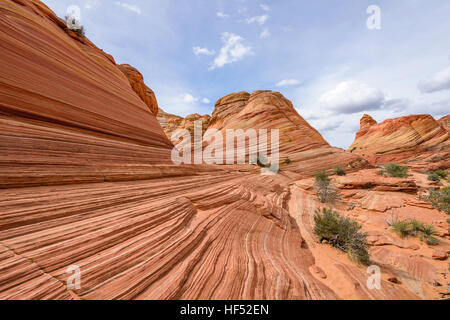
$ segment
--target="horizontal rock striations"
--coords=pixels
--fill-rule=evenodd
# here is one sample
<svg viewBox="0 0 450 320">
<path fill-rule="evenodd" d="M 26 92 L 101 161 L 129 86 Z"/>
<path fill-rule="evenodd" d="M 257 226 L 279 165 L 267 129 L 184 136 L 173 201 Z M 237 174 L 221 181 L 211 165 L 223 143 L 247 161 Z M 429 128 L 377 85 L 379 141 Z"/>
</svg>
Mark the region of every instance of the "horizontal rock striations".
<svg viewBox="0 0 450 320">
<path fill-rule="evenodd" d="M 41 2 L 25 0 L 19 1 L 4 0 L 0 4 L 0 63 L 2 67 L 0 81 L 0 146 L 3 151 L 0 155 L 0 187 L 16 187 L 35 185 L 59 184 L 129 179 L 134 175 L 142 177 L 145 166 L 154 163 L 168 163 L 172 146 L 149 108 L 132 88 L 128 79 L 110 57 L 86 39 L 70 33 L 64 23 Z"/>
<path fill-rule="evenodd" d="M 129 65 L 116 66 L 113 58 L 99 49 L 86 38 L 68 30 L 63 21 L 38 0 L 0 0 L 0 11 L 0 183 L 0 299 L 235 299 L 437 299 L 445 294 L 444 285 L 448 251 L 448 217 L 419 198 L 417 193 L 423 188 L 426 175 L 416 173 L 405 179 L 385 179 L 376 175 L 376 169 L 355 172 L 366 164 L 362 157 L 330 146 L 295 110 L 290 102 L 279 93 L 267 91 L 232 94 L 219 100 L 211 118 L 195 114 L 184 118 L 171 115 L 159 109 L 153 92 L 145 85 L 141 74 Z M 195 120 L 202 120 L 202 134 L 209 128 L 223 132 L 229 129 L 279 129 L 282 159 L 289 158 L 278 174 L 263 176 L 256 165 L 174 165 L 171 161 L 172 144 L 167 137 L 179 127 L 191 132 Z M 368 232 L 373 262 L 382 268 L 381 290 L 367 289 L 367 268 L 353 263 L 342 253 L 317 241 L 312 233 L 315 210 L 325 206 L 317 200 L 312 175 L 316 170 L 332 168 L 335 164 L 348 168 L 348 177 L 331 177 L 342 198 L 336 204 L 336 209 L 358 220 Z M 441 243 L 433 250 L 417 240 L 401 239 L 387 229 L 385 219 L 394 209 L 402 219 L 413 218 L 435 225 Z M 69 280 L 78 268 L 81 287 L 72 287 Z M 368 126 L 377 126 L 368 119 Z"/>
<path fill-rule="evenodd" d="M 415 115 L 392 119 L 387 120 L 382 123 L 378 123 L 369 116 L 365 114 L 361 121 L 361 129 L 357 134 L 354 143 L 350 146 L 349 150 L 353 153 L 361 155 L 375 163 L 380 163 L 392 161 L 400 161 L 416 157 L 421 153 L 441 151 L 448 152 L 450 144 L 449 133 L 434 118 L 429 115 Z"/>
</svg>

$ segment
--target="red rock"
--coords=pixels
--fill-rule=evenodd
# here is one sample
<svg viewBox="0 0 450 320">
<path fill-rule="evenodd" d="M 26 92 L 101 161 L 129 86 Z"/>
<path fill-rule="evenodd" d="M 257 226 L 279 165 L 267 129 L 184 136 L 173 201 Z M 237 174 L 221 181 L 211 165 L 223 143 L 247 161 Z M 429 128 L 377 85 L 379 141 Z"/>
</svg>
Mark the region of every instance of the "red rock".
<svg viewBox="0 0 450 320">
<path fill-rule="evenodd" d="M 327 277 L 327 276 L 323 270 L 317 266 L 315 265 L 314 265 L 310 267 L 310 271 L 315 274 L 316 274 L 322 279 L 326 279 Z"/>
<path fill-rule="evenodd" d="M 416 158 L 418 153 L 424 152 L 435 153 L 440 150 L 445 149 L 447 154 L 450 146 L 449 132 L 442 127 L 435 119 L 429 115 L 414 115 L 394 119 L 390 119 L 378 124 L 369 116 L 366 115 L 361 120 L 361 129 L 357 134 L 354 143 L 350 146 L 349 150 L 368 159 L 373 163 L 383 163 L 395 161 L 401 161 L 410 158 Z"/>
<path fill-rule="evenodd" d="M 278 93 L 262 91 L 234 94 L 219 100 L 209 126 L 221 130 L 229 128 L 280 128 L 282 154 L 290 157 L 294 163 L 284 166 L 280 175 L 262 176 L 257 168 L 249 166 L 171 165 L 170 154 L 173 147 L 155 118 L 156 111 L 166 131 L 176 126 L 189 129 L 194 119 L 204 119 L 203 130 L 209 119 L 198 115 L 178 119 L 157 110 L 153 95 L 144 85 L 137 69 L 116 66 L 113 58 L 99 49 L 86 38 L 69 31 L 63 22 L 41 2 L 28 0 L 1 0 L 0 7 L 0 133 L 0 179 L 0 299 L 167 299 L 184 300 L 207 299 L 419 299 L 418 295 L 408 287 L 394 286 L 382 280 L 382 290 L 366 290 L 367 273 L 334 248 L 318 245 L 312 231 L 315 211 L 323 206 L 312 192 L 294 186 L 297 176 L 310 177 L 319 169 L 352 163 L 355 171 L 366 164 L 357 156 L 329 146 L 319 133 L 300 117 L 290 102 Z M 380 199 L 391 206 L 403 203 L 402 211 L 425 219 L 442 221 L 443 215 L 435 210 L 407 205 L 417 195 L 404 193 L 413 185 L 407 180 L 378 182 L 368 190 L 367 185 L 351 178 L 350 197 L 337 205 L 348 209 L 347 200 L 358 204 L 351 213 L 361 218 L 364 230 L 380 229 L 385 226 L 385 214 L 361 207 L 374 208 L 373 199 Z M 446 264 L 442 261 L 427 262 L 422 256 L 411 256 L 412 243 L 386 240 L 388 236 L 371 232 L 375 243 L 386 243 L 386 247 L 371 248 L 375 260 L 414 279 L 435 281 L 436 275 Z M 81 289 L 71 291 L 66 285 L 68 267 L 75 265 L 81 269 Z M 378 187 L 391 188 L 387 191 L 374 190 Z"/>
<path fill-rule="evenodd" d="M 432 258 L 435 260 L 440 260 L 444 261 L 447 260 L 448 256 L 447 252 L 438 249 L 434 249 L 433 251 Z"/>
<path fill-rule="evenodd" d="M 400 284 L 400 282 L 398 278 L 396 277 L 391 277 L 387 279 L 389 280 L 388 281 L 395 284 Z"/>
<path fill-rule="evenodd" d="M 448 115 L 444 117 L 439 120 L 438 121 L 438 122 L 442 127 L 448 131 L 450 131 L 450 115 Z"/>
<path fill-rule="evenodd" d="M 149 88 L 145 85 L 144 80 L 142 74 L 138 70 L 127 64 L 123 64 L 118 66 L 119 70 L 126 76 L 132 88 L 135 92 L 149 108 L 152 113 L 156 116 L 158 113 L 159 108 L 154 92 Z"/>
<path fill-rule="evenodd" d="M 226 136 L 226 130 L 231 129 L 245 131 L 252 128 L 258 132 L 261 129 L 267 129 L 269 138 L 271 129 L 279 129 L 279 145 L 281 166 L 283 170 L 295 172 L 303 175 L 310 176 L 320 169 L 331 169 L 340 165 L 351 171 L 349 164 L 353 163 L 355 168 L 365 165 L 358 162 L 358 156 L 330 146 L 324 139 L 319 132 L 306 122 L 298 113 L 291 102 L 278 92 L 268 91 L 256 91 L 251 94 L 246 92 L 234 93 L 222 98 L 217 101 L 208 129 L 215 129 L 221 131 L 223 136 Z M 289 158 L 290 164 L 283 163 Z M 247 148 L 246 154 L 248 159 L 249 148 Z"/>
</svg>

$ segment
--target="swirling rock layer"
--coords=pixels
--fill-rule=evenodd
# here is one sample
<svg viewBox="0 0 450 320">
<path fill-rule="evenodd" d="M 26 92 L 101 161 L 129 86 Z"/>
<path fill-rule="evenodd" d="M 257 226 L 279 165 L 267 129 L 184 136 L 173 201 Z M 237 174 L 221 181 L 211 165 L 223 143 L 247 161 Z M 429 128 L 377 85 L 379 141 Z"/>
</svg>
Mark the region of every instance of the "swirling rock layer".
<svg viewBox="0 0 450 320">
<path fill-rule="evenodd" d="M 387 120 L 379 124 L 368 115 L 365 115 L 361 120 L 361 129 L 357 134 L 354 143 L 350 146 L 349 150 L 353 153 L 361 155 L 373 163 L 380 163 L 392 161 L 397 161 L 414 160 L 418 155 L 422 154 L 441 153 L 448 154 L 450 147 L 450 142 L 448 130 L 444 129 L 434 118 L 429 115 L 415 115 Z M 446 123 L 445 119 L 441 122 Z"/>
<path fill-rule="evenodd" d="M 211 118 L 207 116 L 191 115 L 185 119 L 175 116 L 161 113 L 158 118 L 169 138 L 178 129 L 186 129 L 193 133 L 193 121 L 202 121 L 203 149 L 212 143 L 212 137 L 219 131 L 223 144 L 221 163 L 226 163 L 227 154 L 231 152 L 224 147 L 228 141 L 227 135 L 229 130 L 233 131 L 236 137 L 235 143 L 231 150 L 236 164 L 237 154 L 242 153 L 245 157 L 246 163 L 250 162 L 250 152 L 257 153 L 264 152 L 260 148 L 265 146 L 270 156 L 272 146 L 271 133 L 274 129 L 278 130 L 279 140 L 273 143 L 279 147 L 279 161 L 284 170 L 307 176 L 313 174 L 320 169 L 329 169 L 339 166 L 346 167 L 349 171 L 366 166 L 366 162 L 358 156 L 330 146 L 323 138 L 320 133 L 316 130 L 298 114 L 291 102 L 278 92 L 266 91 L 256 91 L 251 94 L 246 92 L 232 93 L 218 100 Z M 267 144 L 261 142 L 260 130 L 267 130 Z M 256 140 L 252 140 L 248 137 L 251 130 L 256 133 Z M 181 149 L 184 145 L 181 139 L 173 142 Z M 240 140 L 245 141 L 243 145 L 236 144 Z"/>
<path fill-rule="evenodd" d="M 262 176 L 254 166 L 171 165 L 170 154 L 173 147 L 156 120 L 157 104 L 137 70 L 127 66 L 117 66 L 112 58 L 86 39 L 75 34 L 41 2 L 33 0 L 0 0 L 0 146 L 3 151 L 0 155 L 0 299 L 353 299 L 399 299 L 436 298 L 439 293 L 430 289 L 430 281 L 442 281 L 444 261 L 416 257 L 409 259 L 412 252 L 437 257 L 434 253 L 386 235 L 382 226 L 385 210 L 400 208 L 402 217 L 413 214 L 441 227 L 441 235 L 445 238 L 445 221 L 440 213 L 419 201 L 413 191 L 420 184 L 410 180 L 375 181 L 375 187 L 351 175 L 340 181 L 344 200 L 340 205 L 348 205 L 347 198 L 357 203 L 354 215 L 368 228 L 376 227 L 371 234 L 374 258 L 383 266 L 382 291 L 373 291 L 366 288 L 367 271 L 355 265 L 334 249 L 317 244 L 311 231 L 314 210 L 320 206 L 313 191 L 295 186 L 290 170 L 308 176 L 316 170 L 350 162 L 361 163 L 357 156 L 331 147 L 296 113 L 291 104 L 278 93 L 262 92 L 233 94 L 218 101 L 210 126 L 219 130 L 230 128 L 280 128 L 281 152 L 293 159 L 278 175 Z M 79 268 L 80 288 L 69 286 L 73 267 Z M 402 280 L 401 285 L 389 282 L 394 273 Z M 384 199 L 385 207 L 377 206 L 377 199 Z M 171 118 L 159 112 L 159 118 Z M 449 250 L 442 244 L 438 250 Z"/>
<path fill-rule="evenodd" d="M 84 38 L 80 38 L 66 29 L 64 23 L 39 1 L 0 1 L 0 62 L 1 66 L 0 89 L 0 146 L 3 150 L 0 156 L 0 187 L 18 187 L 32 185 L 60 184 L 128 179 L 133 176 L 143 178 L 147 175 L 145 167 L 152 163 L 168 163 L 172 146 L 149 108 L 133 90 L 128 80 L 115 64 L 113 59 Z"/>
</svg>

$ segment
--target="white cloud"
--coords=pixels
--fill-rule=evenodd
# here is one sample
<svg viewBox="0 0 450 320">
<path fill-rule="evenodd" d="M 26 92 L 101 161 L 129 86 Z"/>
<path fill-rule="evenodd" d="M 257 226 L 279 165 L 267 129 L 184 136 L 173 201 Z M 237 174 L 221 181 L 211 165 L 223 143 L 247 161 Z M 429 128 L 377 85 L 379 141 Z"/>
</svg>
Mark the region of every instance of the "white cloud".
<svg viewBox="0 0 450 320">
<path fill-rule="evenodd" d="M 197 47 L 193 47 L 193 51 L 195 55 L 199 56 L 200 55 L 214 55 L 215 53 L 215 51 L 214 50 L 210 50 L 207 48 L 203 48 L 196 46 Z"/>
<path fill-rule="evenodd" d="M 229 32 L 224 32 L 222 35 L 222 41 L 224 44 L 220 51 L 219 55 L 215 59 L 213 63 L 210 68 L 210 70 L 223 67 L 227 64 L 230 64 L 242 60 L 246 56 L 252 54 L 252 50 L 250 46 L 246 46 L 242 43 L 244 39 L 240 36 Z"/>
<path fill-rule="evenodd" d="M 325 108 L 337 112 L 335 113 L 351 114 L 366 111 L 380 109 L 386 100 L 384 93 L 380 90 L 369 86 L 363 83 L 355 81 L 343 81 L 336 88 L 323 94 L 319 99 L 319 104 Z"/>
<path fill-rule="evenodd" d="M 186 93 L 183 96 L 183 102 L 188 103 L 194 103 L 198 101 L 198 98 L 196 98 L 190 94 Z"/>
<path fill-rule="evenodd" d="M 141 14 L 141 10 L 139 6 L 117 1 L 118 2 L 115 2 L 116 5 L 121 7 L 125 9 L 136 13 L 140 15 Z"/>
<path fill-rule="evenodd" d="M 260 37 L 260 38 L 264 39 L 270 37 L 271 35 L 271 34 L 268 28 L 266 28 L 261 32 Z"/>
<path fill-rule="evenodd" d="M 270 7 L 269 6 L 265 4 L 261 4 L 260 7 L 265 11 L 271 11 Z"/>
<path fill-rule="evenodd" d="M 450 67 L 449 67 L 437 73 L 431 77 L 431 78 L 420 81 L 418 85 L 419 90 L 423 93 L 431 93 L 439 91 L 448 90 L 450 89 Z"/>
<path fill-rule="evenodd" d="M 221 18 L 229 18 L 229 15 L 222 12 L 217 12 L 217 16 Z"/>
<path fill-rule="evenodd" d="M 269 18 L 269 16 L 267 15 L 263 15 L 261 16 L 257 16 L 245 19 L 247 20 L 245 21 L 249 24 L 257 23 L 261 25 L 265 24 L 265 23 Z"/>
<path fill-rule="evenodd" d="M 191 94 L 187 93 L 181 95 L 181 101 L 187 104 L 193 104 L 199 102 L 206 104 L 209 104 L 210 102 L 211 101 L 207 98 L 203 98 L 201 99 L 196 97 Z"/>
<path fill-rule="evenodd" d="M 284 79 L 276 84 L 277 88 L 278 87 L 295 86 L 300 84 L 300 81 L 296 79 Z"/>
</svg>

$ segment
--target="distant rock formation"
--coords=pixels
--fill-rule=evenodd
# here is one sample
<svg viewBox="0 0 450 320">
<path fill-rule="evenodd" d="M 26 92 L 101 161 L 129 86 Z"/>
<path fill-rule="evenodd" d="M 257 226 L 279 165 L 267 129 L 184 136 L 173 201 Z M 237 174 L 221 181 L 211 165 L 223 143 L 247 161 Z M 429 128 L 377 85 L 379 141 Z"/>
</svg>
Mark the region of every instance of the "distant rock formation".
<svg viewBox="0 0 450 320">
<path fill-rule="evenodd" d="M 149 108 L 152 113 L 156 116 L 158 113 L 159 108 L 154 92 L 149 88 L 145 85 L 144 80 L 142 74 L 138 70 L 131 66 L 127 64 L 118 65 L 119 70 L 122 71 L 129 81 L 131 86 L 136 93 Z"/>
<path fill-rule="evenodd" d="M 379 124 L 368 115 L 364 115 L 361 121 L 361 129 L 356 135 L 356 139 L 349 149 L 350 152 L 361 155 L 371 160 L 371 162 L 378 163 L 390 161 L 400 161 L 414 157 L 424 152 L 429 152 L 433 150 L 440 151 L 447 149 L 450 143 L 448 131 L 443 128 L 431 115 L 413 115 L 387 120 Z"/>
<path fill-rule="evenodd" d="M 450 131 L 450 115 L 448 115 L 444 117 L 439 120 L 438 121 L 439 124 L 444 128 L 449 131 Z"/>
<path fill-rule="evenodd" d="M 67 29 L 64 22 L 39 0 L 0 0 L 0 7 L 0 276 L 0 300 L 27 299 L 75 299 L 79 300 L 118 299 L 224 300 L 305 299 L 437 299 L 448 296 L 445 284 L 449 235 L 446 215 L 418 198 L 417 192 L 430 186 L 426 175 L 417 173 L 405 179 L 385 178 L 377 175 L 377 169 L 356 170 L 366 164 L 362 157 L 330 146 L 295 110 L 290 102 L 279 93 L 267 91 L 233 94 L 219 100 L 212 117 L 194 114 L 183 119 L 160 110 L 153 93 L 145 85 L 139 72 L 130 66 L 117 66 L 113 58 L 99 49 L 86 38 Z M 258 167 L 247 165 L 174 165 L 171 160 L 173 145 L 167 137 L 177 128 L 191 130 L 194 120 L 202 120 L 202 129 L 280 129 L 281 155 L 290 159 L 277 175 L 262 176 Z M 356 265 L 335 248 L 318 242 L 313 232 L 315 211 L 325 206 L 317 200 L 312 176 L 318 169 L 328 169 L 340 164 L 350 171 L 347 177 L 331 177 L 343 199 L 336 204 L 336 210 L 359 221 L 369 233 L 370 251 L 374 264 L 381 266 L 381 290 L 367 290 L 367 269 Z M 442 242 L 433 253 L 428 246 L 415 240 L 401 239 L 386 228 L 385 216 L 398 209 L 401 220 L 415 217 L 434 226 Z M 69 280 L 78 267 L 82 286 L 73 288 Z M 424 135 L 436 128 L 429 125 L 419 131 Z M 376 124 L 362 138 L 369 137 Z"/>
</svg>

